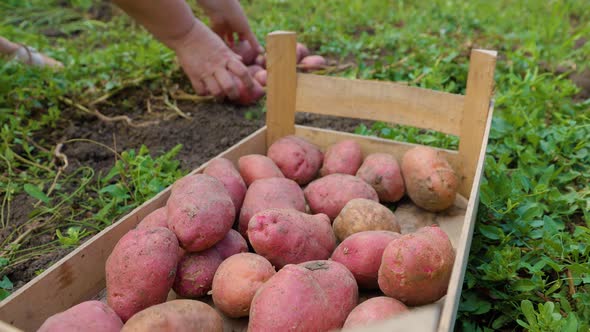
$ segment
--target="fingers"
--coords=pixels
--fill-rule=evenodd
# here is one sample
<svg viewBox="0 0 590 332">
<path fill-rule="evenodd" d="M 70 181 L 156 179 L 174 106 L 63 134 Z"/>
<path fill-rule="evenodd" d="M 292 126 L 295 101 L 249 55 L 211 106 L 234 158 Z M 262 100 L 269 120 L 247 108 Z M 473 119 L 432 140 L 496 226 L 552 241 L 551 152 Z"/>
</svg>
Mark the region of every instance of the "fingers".
<svg viewBox="0 0 590 332">
<path fill-rule="evenodd" d="M 232 73 L 236 75 L 244 84 L 248 89 L 252 87 L 254 83 L 253 84 L 252 78 L 249 73 L 247 69 L 243 63 L 234 59 L 230 59 L 227 65 L 227 69 Z"/>
<path fill-rule="evenodd" d="M 228 96 L 231 100 L 238 98 L 239 92 L 237 87 L 233 79 L 228 71 L 224 70 L 216 71 L 214 75 L 216 79 L 224 94 Z"/>
<path fill-rule="evenodd" d="M 203 82 L 199 80 L 191 80 L 193 87 L 198 95 L 201 96 L 203 96 L 207 95 L 207 90 Z"/>
<path fill-rule="evenodd" d="M 208 76 L 203 79 L 205 83 L 207 91 L 212 95 L 216 97 L 217 98 L 219 98 L 223 96 L 223 90 L 222 90 L 214 76 Z"/>
<path fill-rule="evenodd" d="M 264 54 L 264 50 L 262 46 L 259 43 L 255 35 L 250 31 L 245 35 L 245 38 L 250 44 L 252 48 L 256 50 L 259 54 Z"/>
</svg>

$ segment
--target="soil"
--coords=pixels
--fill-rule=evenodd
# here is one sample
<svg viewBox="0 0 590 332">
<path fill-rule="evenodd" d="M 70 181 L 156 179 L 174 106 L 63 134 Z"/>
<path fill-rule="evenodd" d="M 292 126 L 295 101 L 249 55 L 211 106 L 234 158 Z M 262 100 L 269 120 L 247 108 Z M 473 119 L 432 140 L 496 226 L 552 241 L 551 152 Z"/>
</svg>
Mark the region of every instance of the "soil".
<svg viewBox="0 0 590 332">
<path fill-rule="evenodd" d="M 138 150 L 142 144 L 147 146 L 154 157 L 180 144 L 184 145 L 177 157 L 183 170 L 192 170 L 238 142 L 264 125 L 264 113 L 260 111 L 265 99 L 260 100 L 258 105 L 247 107 L 236 106 L 227 102 L 204 102 L 178 101 L 178 106 L 190 119 L 185 119 L 166 107 L 163 102 L 153 96 L 154 92 L 145 87 L 126 89 L 96 107 L 103 114 L 110 117 L 126 114 L 135 124 L 154 123 L 146 127 L 134 127 L 122 122 L 106 122 L 94 116 L 78 111 L 71 107 L 66 107 L 57 127 L 40 132 L 34 139 L 46 146 L 55 146 L 57 143 L 76 138 L 82 138 L 98 142 L 113 148 L 120 152 L 130 149 Z M 80 166 L 91 166 L 97 175 L 100 172 L 106 173 L 115 164 L 114 154 L 107 149 L 96 144 L 83 142 L 66 143 L 61 151 L 67 156 L 69 164 L 68 170 L 72 171 Z M 0 273 L 0 279 L 5 275 L 14 283 L 15 290 L 34 278 L 39 270 L 45 269 L 69 253 L 72 249 L 60 249 Z M 371 121 L 333 117 L 302 113 L 296 115 L 296 124 L 348 132 L 352 132 L 361 122 L 369 126 Z M 28 221 L 35 200 L 23 194 L 15 197 L 12 205 L 11 220 L 12 227 L 0 231 L 0 238 L 6 237 L 14 228 Z M 28 242 L 24 243 L 22 248 L 35 247 L 55 240 L 49 234 L 40 236 L 36 233 Z M 247 119 L 247 114 L 253 115 L 255 119 Z M 147 106 L 148 99 L 150 104 L 150 113 Z"/>
</svg>

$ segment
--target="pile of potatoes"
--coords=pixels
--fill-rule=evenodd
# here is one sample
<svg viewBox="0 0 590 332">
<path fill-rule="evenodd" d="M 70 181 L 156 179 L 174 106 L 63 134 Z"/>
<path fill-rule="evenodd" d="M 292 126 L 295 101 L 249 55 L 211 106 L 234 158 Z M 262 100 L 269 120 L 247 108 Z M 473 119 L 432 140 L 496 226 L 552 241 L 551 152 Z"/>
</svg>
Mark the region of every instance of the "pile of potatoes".
<svg viewBox="0 0 590 332">
<path fill-rule="evenodd" d="M 223 316 L 233 318 L 248 317 L 248 331 L 323 331 L 362 326 L 408 312 L 413 307 L 432 303 L 442 298 L 446 293 L 455 257 L 455 251 L 446 233 L 436 225 L 423 227 L 412 233 L 400 234 L 400 226 L 394 214 L 386 205 L 397 202 L 406 195 L 418 206 L 429 211 L 442 211 L 453 204 L 458 182 L 457 175 L 442 155 L 427 147 L 416 147 L 406 152 L 399 164 L 395 157 L 382 153 L 363 155 L 360 145 L 353 140 L 344 140 L 330 146 L 323 152 L 315 145 L 300 137 L 286 136 L 273 143 L 264 155 L 253 154 L 242 156 L 235 165 L 229 159 L 217 158 L 211 161 L 201 174 L 189 175 L 173 183 L 166 205 L 152 212 L 119 240 L 106 262 L 106 304 L 98 301 L 84 302 L 48 319 L 38 331 L 67 331 L 82 327 L 87 331 L 194 331 L 223 331 Z M 361 291 L 377 292 L 378 296 L 359 301 Z M 177 294 L 178 299 L 168 300 L 170 290 Z M 204 302 L 211 297 L 214 307 Z"/>
<path fill-rule="evenodd" d="M 267 82 L 266 59 L 266 55 L 257 53 L 255 49 L 251 47 L 249 42 L 245 40 L 237 43 L 232 47 L 233 52 L 241 56 L 243 62 L 248 68 L 249 73 L 254 79 L 254 87 L 249 90 L 239 81 L 239 97 L 235 102 L 241 105 L 249 105 L 254 103 L 265 95 L 265 90 L 262 88 L 265 87 Z M 296 43 L 296 52 L 297 70 L 304 72 L 308 72 L 324 68 L 327 64 L 326 59 L 319 55 L 311 55 L 307 46 L 301 43 Z"/>
</svg>

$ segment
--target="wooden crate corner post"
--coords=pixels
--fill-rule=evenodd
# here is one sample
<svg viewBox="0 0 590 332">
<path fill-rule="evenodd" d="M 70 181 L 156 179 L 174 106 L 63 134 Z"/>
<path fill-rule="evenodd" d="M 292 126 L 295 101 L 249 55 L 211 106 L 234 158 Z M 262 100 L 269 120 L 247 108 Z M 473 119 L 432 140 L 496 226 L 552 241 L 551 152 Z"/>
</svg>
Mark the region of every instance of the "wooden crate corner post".
<svg viewBox="0 0 590 332">
<path fill-rule="evenodd" d="M 494 84 L 494 74 L 497 55 L 496 51 L 477 49 L 471 51 L 465 99 L 461 123 L 459 149 L 462 179 L 459 189 L 460 194 L 469 199 L 471 192 L 476 171 L 481 148 L 483 144 L 484 134 L 488 118 L 488 113 L 491 107 L 491 103 Z"/>
<path fill-rule="evenodd" d="M 267 35 L 267 68 L 268 74 L 266 110 L 267 142 L 267 146 L 269 146 L 278 139 L 284 136 L 294 134 L 295 132 L 295 111 L 297 79 L 296 64 L 296 33 L 285 31 L 276 31 Z"/>
</svg>

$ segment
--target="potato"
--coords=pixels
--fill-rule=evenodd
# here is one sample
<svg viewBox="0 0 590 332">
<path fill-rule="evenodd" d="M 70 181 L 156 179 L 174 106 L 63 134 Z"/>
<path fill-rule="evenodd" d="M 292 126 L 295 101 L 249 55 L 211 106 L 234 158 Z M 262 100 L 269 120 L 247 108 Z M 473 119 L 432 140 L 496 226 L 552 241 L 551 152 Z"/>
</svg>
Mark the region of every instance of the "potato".
<svg viewBox="0 0 590 332">
<path fill-rule="evenodd" d="M 242 57 L 242 62 L 246 65 L 250 65 L 254 63 L 256 58 L 258 54 L 257 50 L 253 48 L 247 40 L 243 40 L 234 44 L 233 48 L 232 46 L 232 51 Z"/>
<path fill-rule="evenodd" d="M 251 154 L 240 157 L 238 161 L 238 169 L 247 186 L 249 186 L 255 181 L 260 179 L 277 177 L 284 178 L 283 174 L 275 163 L 271 159 L 266 156 L 258 154 Z"/>
<path fill-rule="evenodd" d="M 357 306 L 359 298 L 359 293 L 358 286 L 352 273 L 343 264 L 330 260 L 316 260 L 298 264 L 311 271 L 312 275 L 326 294 L 328 301 L 331 305 L 324 311 L 327 320 L 332 328 L 341 328 L 350 312 Z"/>
<path fill-rule="evenodd" d="M 161 304 L 155 305 L 136 314 L 126 322 L 121 332 L 142 332 L 146 331 L 155 332 L 191 332 L 195 331 L 212 332 L 223 332 L 223 321 L 221 316 L 214 308 L 203 302 L 195 300 L 181 299 L 176 299 Z"/>
<path fill-rule="evenodd" d="M 301 266 L 289 264 L 281 269 L 257 290 L 252 301 L 249 316 L 248 332 L 293 331 L 328 331 L 334 327 L 333 320 L 326 317 L 329 308 L 335 307 L 309 270 Z"/>
<path fill-rule="evenodd" d="M 398 238 L 401 234 L 389 231 L 364 231 L 351 235 L 338 245 L 332 254 L 330 259 L 344 265 L 354 276 L 360 288 L 367 289 L 379 289 L 377 280 L 379 267 L 381 263 L 383 252 L 387 245 L 394 239 Z"/>
<path fill-rule="evenodd" d="M 303 44 L 298 42 L 296 44 L 296 62 L 299 63 L 300 63 L 303 58 L 308 56 L 310 53 L 309 49 Z"/>
<path fill-rule="evenodd" d="M 324 214 L 311 215 L 292 209 L 265 209 L 252 217 L 248 225 L 248 237 L 255 252 L 263 256 L 279 269 L 288 264 L 294 264 L 314 260 L 328 259 L 336 246 L 336 239 L 333 233 L 329 218 Z"/>
<path fill-rule="evenodd" d="M 386 153 L 374 153 L 367 156 L 358 170 L 356 176 L 364 180 L 372 186 L 376 191 L 381 202 L 396 202 L 400 200 L 405 193 L 405 188 L 404 183 L 399 165 L 394 156 Z"/>
<path fill-rule="evenodd" d="M 202 173 L 213 177 L 220 181 L 227 191 L 234 205 L 236 212 L 236 216 L 239 214 L 247 188 L 246 185 L 239 172 L 231 161 L 225 158 L 220 157 L 212 160 L 206 167 Z"/>
<path fill-rule="evenodd" d="M 401 169 L 406 188 L 407 193 L 411 200 L 418 206 L 426 210 L 433 212 L 438 212 L 446 209 L 453 205 L 455 198 L 459 182 L 457 175 L 444 156 L 441 152 L 429 147 L 420 146 L 407 151 L 402 158 Z"/>
<path fill-rule="evenodd" d="M 53 315 L 46 319 L 37 332 L 61 332 L 65 331 L 80 332 L 92 331 L 119 332 L 123 326 L 123 323 L 119 317 L 109 306 L 102 302 L 93 300 L 77 304 L 62 312 Z"/>
<path fill-rule="evenodd" d="M 310 208 L 313 213 L 323 213 L 329 216 L 331 220 L 334 220 L 349 201 L 356 198 L 364 198 L 378 202 L 378 197 L 376 191 L 368 184 L 360 178 L 346 174 L 331 174 L 313 181 L 305 188 L 304 193 L 305 197 Z"/>
<path fill-rule="evenodd" d="M 323 164 L 319 175 L 324 176 L 335 173 L 340 173 L 344 174 L 355 175 L 363 161 L 361 147 L 355 140 L 349 139 L 332 145 L 328 148 L 324 156 Z"/>
<path fill-rule="evenodd" d="M 139 228 L 162 227 L 167 227 L 167 210 L 165 206 L 155 210 L 142 219 L 142 221 L 135 227 Z"/>
<path fill-rule="evenodd" d="M 106 276 L 107 303 L 118 315 L 124 322 L 134 314 L 148 307 L 165 301 L 174 281 L 176 273 L 176 267 L 179 259 L 178 252 L 179 243 L 177 239 L 169 229 L 161 227 L 155 227 L 144 229 L 133 229 L 126 233 L 117 243 L 107 259 L 105 268 Z"/>
<path fill-rule="evenodd" d="M 378 274 L 378 285 L 385 295 L 395 298 L 410 306 L 416 306 L 434 303 L 446 294 L 455 258 L 455 252 L 447 235 L 440 227 L 434 225 L 424 227 L 413 233 L 406 234 L 390 242 L 384 250 L 381 264 Z"/>
<path fill-rule="evenodd" d="M 252 183 L 247 192 L 245 197 L 243 206 L 240 212 L 239 221 L 239 231 L 242 236 L 247 239 L 248 224 L 253 215 L 265 209 L 275 208 L 298 210 L 302 212 L 306 210 L 305 198 L 302 189 L 292 180 L 284 178 L 268 178 L 258 180 Z"/>
<path fill-rule="evenodd" d="M 248 316 L 252 300 L 256 291 L 270 278 L 277 272 L 269 261 L 260 255 L 245 252 L 234 255 L 223 261 L 217 270 L 214 276 L 212 286 L 212 298 L 216 307 L 229 317 L 235 318 Z"/>
<path fill-rule="evenodd" d="M 176 294 L 186 298 L 197 298 L 206 295 L 211 289 L 214 275 L 217 269 L 223 260 L 220 253 L 215 248 L 211 248 L 204 251 L 191 253 L 186 253 L 181 259 L 177 266 L 176 277 L 172 288 Z"/>
<path fill-rule="evenodd" d="M 289 135 L 279 139 L 270 146 L 267 152 L 267 156 L 274 161 L 286 178 L 292 179 L 300 185 L 304 185 L 310 182 L 316 177 L 323 162 L 323 155 L 318 147 L 304 139 L 293 135 Z"/>
<path fill-rule="evenodd" d="M 253 84 L 251 88 L 247 88 L 245 84 L 239 78 L 234 80 L 238 88 L 239 95 L 237 99 L 232 101 L 240 105 L 246 106 L 254 104 L 265 95 L 265 91 L 259 83 L 255 80 L 252 81 Z"/>
<path fill-rule="evenodd" d="M 255 64 L 253 65 L 249 65 L 247 68 L 250 75 L 254 77 L 256 73 L 262 70 L 265 70 L 259 65 Z"/>
<path fill-rule="evenodd" d="M 379 296 L 366 300 L 353 309 L 347 318 L 343 327 L 344 328 L 350 328 L 367 326 L 371 324 L 386 320 L 409 311 L 409 309 L 402 303 L 396 299 L 384 296 Z"/>
<path fill-rule="evenodd" d="M 231 228 L 224 238 L 213 247 L 218 251 L 222 259 L 225 259 L 233 255 L 244 252 L 248 252 L 248 246 L 246 241 L 240 234 L 240 233 Z"/>
<path fill-rule="evenodd" d="M 349 201 L 334 220 L 333 225 L 334 233 L 340 242 L 355 233 L 366 231 L 375 231 L 379 230 L 390 231 L 400 233 L 401 228 L 393 212 L 385 206 L 373 200 L 361 198 L 357 198 Z"/>
<path fill-rule="evenodd" d="M 263 69 L 259 71 L 254 74 L 254 79 L 256 79 L 263 87 L 267 85 L 267 71 Z"/>
<path fill-rule="evenodd" d="M 260 54 L 256 57 L 255 62 L 255 64 L 261 66 L 261 67 L 266 69 L 266 56 L 262 54 Z"/>
<path fill-rule="evenodd" d="M 327 65 L 325 58 L 319 55 L 310 55 L 305 57 L 300 61 L 300 63 L 299 68 L 306 72 L 322 69 Z"/>
<path fill-rule="evenodd" d="M 222 183 L 214 177 L 204 174 L 197 174 L 184 177 L 173 184 L 170 196 L 167 202 L 168 226 L 176 235 L 182 247 L 189 252 L 202 251 L 211 247 L 225 237 L 235 220 L 236 212 L 232 199 Z"/>
</svg>

